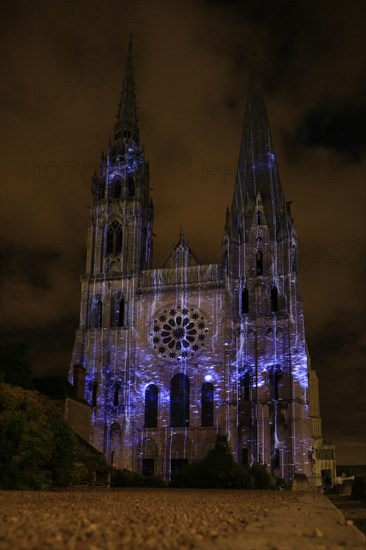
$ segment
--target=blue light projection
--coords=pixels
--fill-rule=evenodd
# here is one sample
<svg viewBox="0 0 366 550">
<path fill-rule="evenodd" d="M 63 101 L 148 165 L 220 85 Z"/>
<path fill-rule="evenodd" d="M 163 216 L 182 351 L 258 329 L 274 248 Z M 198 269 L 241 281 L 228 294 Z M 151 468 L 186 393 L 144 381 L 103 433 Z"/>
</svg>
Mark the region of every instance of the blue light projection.
<svg viewBox="0 0 366 550">
<path fill-rule="evenodd" d="M 286 209 L 266 117 L 258 123 L 263 108 L 254 105 L 257 117 L 247 116 L 241 147 L 233 204 L 227 213 L 222 264 L 189 265 L 189 249 L 178 266 L 158 269 L 143 268 L 143 260 L 151 257 L 152 213 L 148 189 L 148 167 L 143 152 L 132 137 L 116 142 L 102 160 L 99 175 L 93 178 L 93 204 L 88 235 L 87 271 L 82 283 L 80 326 L 76 336 L 72 364 L 82 364 L 86 370 L 85 398 L 93 404 L 91 441 L 114 465 L 142 472 L 147 463 L 158 476 L 170 479 L 173 461 L 200 459 L 214 446 L 216 433 L 225 433 L 237 460 L 267 464 L 276 475 L 291 480 L 296 472 L 308 472 L 311 443 L 308 419 L 308 373 L 303 312 L 298 275 L 295 268 L 297 240 L 293 221 Z M 121 316 L 115 309 L 122 299 L 125 308 Z M 179 405 L 175 412 L 171 394 Z"/>
<path fill-rule="evenodd" d="M 120 193 L 117 193 L 114 186 L 122 180 L 127 181 L 128 176 L 143 176 L 146 166 L 144 151 L 133 142 L 123 144 L 122 148 L 111 147 L 107 158 L 103 155 L 100 165 L 99 172 L 99 176 L 94 175 L 92 179 L 94 196 L 98 198 L 98 202 L 101 201 L 105 202 L 108 196 L 109 190 L 112 190 L 112 196 L 111 198 L 115 200 L 119 198 Z"/>
<path fill-rule="evenodd" d="M 269 153 L 257 156 L 255 160 L 253 159 L 250 165 L 250 168 L 256 171 L 257 174 L 264 171 L 271 170 L 277 170 L 276 160 L 274 153 L 270 152 Z"/>
</svg>

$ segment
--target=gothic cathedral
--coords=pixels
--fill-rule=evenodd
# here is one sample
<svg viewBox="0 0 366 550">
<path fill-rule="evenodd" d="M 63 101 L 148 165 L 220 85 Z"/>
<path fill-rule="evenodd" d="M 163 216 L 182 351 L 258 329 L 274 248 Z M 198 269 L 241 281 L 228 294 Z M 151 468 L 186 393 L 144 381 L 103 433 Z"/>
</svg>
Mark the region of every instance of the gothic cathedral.
<svg viewBox="0 0 366 550">
<path fill-rule="evenodd" d="M 149 166 L 139 141 L 131 41 L 113 137 L 106 156 L 102 155 L 99 172 L 92 178 L 92 202 L 88 231 L 86 272 L 82 279 L 80 324 L 76 334 L 69 379 L 83 378 L 84 396 L 93 408 L 90 441 L 114 466 L 168 479 L 180 465 L 202 459 L 214 445 L 218 434 L 226 436 L 237 461 L 245 465 L 266 463 L 274 475 L 291 481 L 297 473 L 312 476 L 312 439 L 309 409 L 309 378 L 302 303 L 297 263 L 298 245 L 294 222 L 282 191 L 262 90 L 254 71 L 251 77 L 232 205 L 227 211 L 222 243 L 222 262 L 203 266 L 187 244 L 182 229 L 179 240 L 162 268 L 152 269 L 153 204 L 149 194 Z"/>
</svg>

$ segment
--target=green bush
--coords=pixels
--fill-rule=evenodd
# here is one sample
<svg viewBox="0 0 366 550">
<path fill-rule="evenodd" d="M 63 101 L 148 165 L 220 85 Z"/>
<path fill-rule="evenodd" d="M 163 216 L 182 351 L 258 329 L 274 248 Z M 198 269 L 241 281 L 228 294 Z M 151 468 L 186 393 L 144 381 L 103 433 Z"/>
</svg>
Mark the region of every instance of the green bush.
<svg viewBox="0 0 366 550">
<path fill-rule="evenodd" d="M 235 489 L 270 489 L 274 488 L 274 480 L 264 465 L 255 465 L 250 468 L 245 467 L 239 464 L 235 463 L 232 453 L 227 441 L 226 437 L 218 437 L 214 449 L 210 450 L 206 458 L 201 461 L 194 464 L 187 464 L 176 472 L 173 477 L 171 483 L 171 487 L 188 488 L 212 488 Z"/>
<path fill-rule="evenodd" d="M 232 488 L 243 489 L 254 489 L 256 488 L 255 484 L 255 480 L 252 474 L 250 469 L 238 464 L 235 464 L 233 467 L 231 472 L 233 484 L 232 483 Z"/>
<path fill-rule="evenodd" d="M 264 490 L 273 489 L 275 488 L 275 481 L 268 470 L 266 466 L 262 464 L 255 464 L 250 468 L 250 472 L 254 479 L 255 488 Z"/>
<path fill-rule="evenodd" d="M 138 473 L 125 469 L 119 469 L 113 468 L 111 474 L 111 487 L 166 487 L 165 483 L 159 478 L 152 476 L 143 476 Z"/>
<path fill-rule="evenodd" d="M 197 488 L 202 489 L 206 488 L 225 489 L 269 489 L 274 487 L 274 481 L 266 468 L 261 465 L 256 465 L 251 468 L 247 468 L 235 462 L 233 455 L 227 441 L 226 437 L 218 437 L 214 449 L 210 450 L 206 458 L 195 464 L 188 464 L 179 469 L 174 475 L 171 482 L 171 487 Z"/>
</svg>

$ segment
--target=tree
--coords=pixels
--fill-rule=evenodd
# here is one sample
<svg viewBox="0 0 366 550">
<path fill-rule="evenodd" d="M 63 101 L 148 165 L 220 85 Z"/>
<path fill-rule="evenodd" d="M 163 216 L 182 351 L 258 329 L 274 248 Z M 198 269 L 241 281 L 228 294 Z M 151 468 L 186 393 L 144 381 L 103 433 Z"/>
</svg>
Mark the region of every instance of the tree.
<svg viewBox="0 0 366 550">
<path fill-rule="evenodd" d="M 24 390 L 24 389 L 6 384 L 0 384 L 0 487 L 4 489 L 25 489 L 38 488 L 42 483 L 40 472 L 51 458 L 53 445 L 53 434 L 39 396 L 36 392 Z"/>
<path fill-rule="evenodd" d="M 53 484 L 56 486 L 67 486 L 71 481 L 74 465 L 78 456 L 79 445 L 73 430 L 58 410 L 48 398 L 41 396 L 41 401 L 43 401 L 43 406 L 49 420 L 49 424 L 53 435 L 53 440 L 52 453 L 47 465 L 48 470 L 51 472 Z"/>
<path fill-rule="evenodd" d="M 31 489 L 46 488 L 52 486 L 66 486 L 70 481 L 73 468 L 78 452 L 78 444 L 72 429 L 65 420 L 59 411 L 48 398 L 34 391 L 6 384 L 0 384 L 0 489 Z"/>
</svg>

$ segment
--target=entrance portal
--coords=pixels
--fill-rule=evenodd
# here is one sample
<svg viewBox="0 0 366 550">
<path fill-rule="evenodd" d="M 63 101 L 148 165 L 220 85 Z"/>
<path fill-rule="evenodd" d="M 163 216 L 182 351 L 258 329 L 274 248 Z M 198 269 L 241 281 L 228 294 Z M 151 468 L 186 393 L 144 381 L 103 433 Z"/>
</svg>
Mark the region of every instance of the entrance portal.
<svg viewBox="0 0 366 550">
<path fill-rule="evenodd" d="M 146 458 L 142 460 L 142 474 L 145 476 L 154 476 L 155 471 L 154 470 L 154 459 L 147 458 L 146 460 Z"/>
<path fill-rule="evenodd" d="M 173 477 L 176 472 L 188 463 L 188 460 L 186 459 L 171 459 L 171 478 Z"/>
</svg>

